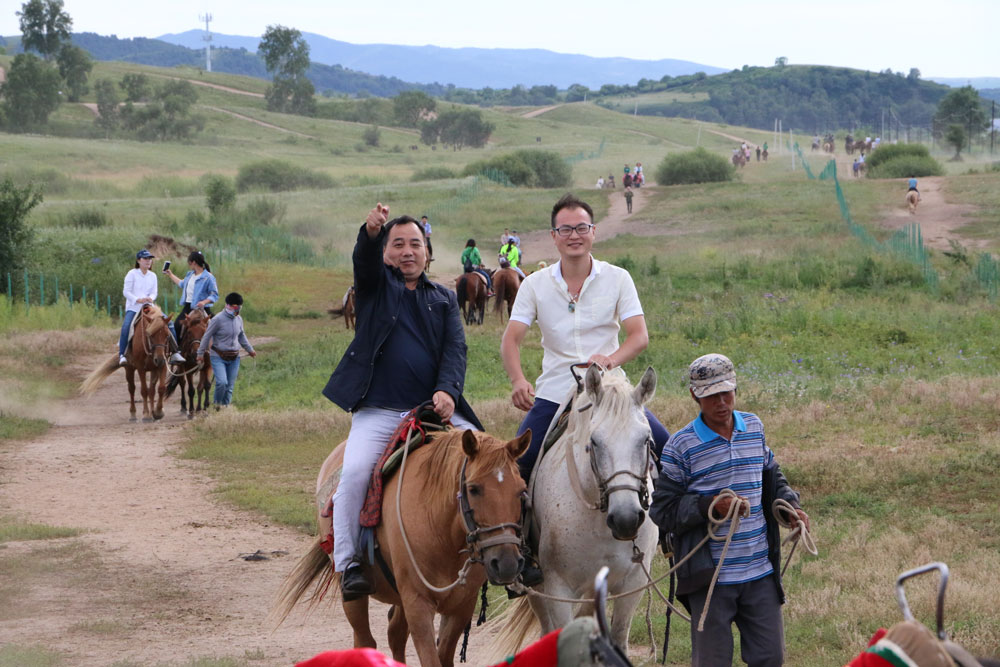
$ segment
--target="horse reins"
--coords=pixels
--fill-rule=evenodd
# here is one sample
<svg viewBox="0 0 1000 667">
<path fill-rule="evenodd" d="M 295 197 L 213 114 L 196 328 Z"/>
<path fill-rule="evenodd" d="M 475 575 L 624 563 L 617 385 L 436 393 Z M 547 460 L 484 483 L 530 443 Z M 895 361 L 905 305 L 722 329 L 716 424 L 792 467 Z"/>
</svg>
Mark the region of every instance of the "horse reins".
<svg viewBox="0 0 1000 667">
<path fill-rule="evenodd" d="M 482 564 L 482 550 L 503 544 L 514 544 L 521 545 L 523 541 L 519 524 L 504 523 L 482 528 L 475 522 L 473 509 L 469 506 L 465 472 L 469 457 L 465 456 L 460 475 L 460 486 L 458 496 L 463 524 L 467 532 L 466 541 L 469 546 L 459 552 L 470 554 L 460 569 L 456 579 L 445 587 L 435 586 L 428 581 L 416 560 L 402 521 L 401 502 L 401 492 L 410 445 L 422 435 L 419 430 L 412 430 L 404 443 L 395 501 L 397 520 L 401 536 L 412 566 L 423 584 L 431 591 L 437 593 L 445 593 L 460 585 L 466 585 L 468 572 L 475 563 Z M 503 534 L 483 539 L 482 534 L 513 528 L 517 535 Z M 426 430 L 443 430 L 443 427 L 422 421 L 421 426 Z M 524 500 L 522 496 L 522 515 L 524 511 Z"/>
</svg>

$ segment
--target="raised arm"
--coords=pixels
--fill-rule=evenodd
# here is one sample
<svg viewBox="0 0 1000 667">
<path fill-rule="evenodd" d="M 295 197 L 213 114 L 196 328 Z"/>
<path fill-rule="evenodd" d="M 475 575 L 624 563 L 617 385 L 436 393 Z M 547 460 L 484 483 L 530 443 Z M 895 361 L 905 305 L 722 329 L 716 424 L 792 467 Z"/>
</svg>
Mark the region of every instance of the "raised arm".
<svg viewBox="0 0 1000 667">
<path fill-rule="evenodd" d="M 364 293 L 376 286 L 383 272 L 382 245 L 382 237 L 384 233 L 384 224 L 388 221 L 389 207 L 379 203 L 367 215 L 365 223 L 359 232 L 353 255 L 353 260 L 355 287 L 359 293 Z"/>
</svg>

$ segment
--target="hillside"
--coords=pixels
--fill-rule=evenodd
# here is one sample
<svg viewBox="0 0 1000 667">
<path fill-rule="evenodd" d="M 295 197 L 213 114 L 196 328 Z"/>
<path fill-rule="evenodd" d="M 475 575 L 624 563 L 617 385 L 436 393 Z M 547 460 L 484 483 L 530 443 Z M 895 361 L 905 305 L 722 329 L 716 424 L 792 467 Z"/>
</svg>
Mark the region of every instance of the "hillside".
<svg viewBox="0 0 1000 667">
<path fill-rule="evenodd" d="M 691 118 L 761 128 L 772 129 L 776 119 L 781 119 L 784 129 L 794 128 L 809 133 L 845 128 L 881 128 L 883 124 L 902 129 L 928 127 L 937 104 L 949 90 L 947 86 L 888 71 L 879 73 L 835 67 L 802 65 L 778 67 L 745 67 L 741 70 L 710 77 L 682 77 L 642 82 L 633 87 L 603 86 L 598 103 L 612 109 L 647 115 Z"/>
<path fill-rule="evenodd" d="M 721 68 L 677 59 L 641 60 L 625 58 L 597 58 L 583 55 L 558 53 L 542 49 L 511 49 L 445 48 L 434 46 L 406 46 L 386 44 L 353 44 L 303 31 L 303 37 L 309 42 L 312 61 L 409 81 L 447 84 L 476 89 L 487 87 L 508 88 L 518 85 L 553 85 L 564 89 L 575 83 L 595 89 L 606 83 L 625 84 L 647 77 L 658 79 L 665 75 L 675 76 L 702 72 L 713 74 L 724 72 Z M 213 34 L 213 44 L 235 49 L 244 48 L 252 52 L 256 50 L 260 36 Z M 183 33 L 160 35 L 159 40 L 192 48 L 203 48 L 203 30 L 191 30 Z"/>
</svg>

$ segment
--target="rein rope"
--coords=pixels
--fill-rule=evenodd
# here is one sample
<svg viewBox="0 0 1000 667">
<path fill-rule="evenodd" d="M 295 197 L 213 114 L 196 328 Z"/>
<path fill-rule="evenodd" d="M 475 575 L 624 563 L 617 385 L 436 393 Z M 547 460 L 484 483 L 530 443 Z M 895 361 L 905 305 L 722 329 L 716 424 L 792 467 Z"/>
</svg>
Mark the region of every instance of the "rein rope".
<svg viewBox="0 0 1000 667">
<path fill-rule="evenodd" d="M 203 364 L 201 355 L 194 353 L 194 345 L 198 344 L 200 350 L 201 337 L 190 342 L 190 348 L 185 354 L 195 354 L 196 361 L 196 365 L 190 369 L 179 373 L 175 373 L 168 367 L 168 374 L 174 377 L 183 377 L 198 371 L 202 369 Z"/>
<path fill-rule="evenodd" d="M 425 587 L 436 593 L 445 593 L 460 585 L 466 585 L 468 572 L 475 563 L 482 563 L 482 550 L 499 544 L 521 544 L 520 524 L 504 523 L 486 527 L 479 527 L 475 522 L 472 509 L 467 502 L 465 471 L 469 458 L 465 457 L 460 474 L 458 499 L 460 504 L 462 519 L 467 532 L 466 541 L 469 547 L 459 552 L 469 554 L 453 582 L 443 587 L 435 586 L 428 581 L 417 562 L 403 524 L 401 508 L 401 492 L 410 445 L 415 442 L 421 435 L 419 430 L 413 429 L 404 443 L 395 502 L 399 530 L 411 564 Z M 516 531 L 516 535 L 504 534 L 481 540 L 481 534 L 512 528 Z M 421 422 L 421 427 L 426 430 L 445 430 L 436 424 Z"/>
</svg>

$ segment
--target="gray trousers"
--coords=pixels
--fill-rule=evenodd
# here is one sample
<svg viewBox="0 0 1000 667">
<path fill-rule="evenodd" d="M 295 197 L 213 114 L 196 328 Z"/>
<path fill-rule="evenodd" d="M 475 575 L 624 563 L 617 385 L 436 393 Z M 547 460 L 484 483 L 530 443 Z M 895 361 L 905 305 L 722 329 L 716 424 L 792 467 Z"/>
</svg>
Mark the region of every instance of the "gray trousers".
<svg viewBox="0 0 1000 667">
<path fill-rule="evenodd" d="M 692 667 L 731 667 L 733 663 L 733 646 L 732 625 L 735 621 L 740 633 L 742 660 L 750 667 L 780 667 L 783 663 L 784 641 L 781 607 L 772 574 L 761 579 L 743 584 L 716 584 L 709 606 L 708 614 L 702 633 L 697 629 L 705 603 L 708 587 L 691 594 L 688 601 L 691 607 Z"/>
</svg>

